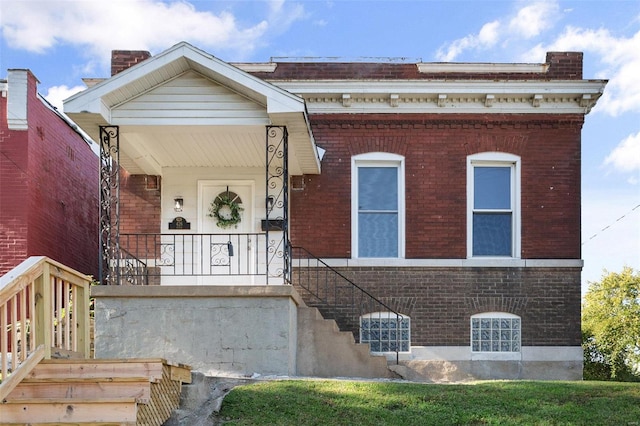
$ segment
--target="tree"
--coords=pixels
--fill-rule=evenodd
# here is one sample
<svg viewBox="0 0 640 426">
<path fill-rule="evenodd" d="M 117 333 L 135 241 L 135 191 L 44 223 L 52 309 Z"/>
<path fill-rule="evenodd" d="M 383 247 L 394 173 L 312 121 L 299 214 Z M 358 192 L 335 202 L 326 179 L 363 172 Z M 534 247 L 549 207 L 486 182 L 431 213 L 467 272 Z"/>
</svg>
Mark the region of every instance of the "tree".
<svg viewBox="0 0 640 426">
<path fill-rule="evenodd" d="M 619 380 L 640 380 L 640 273 L 629 267 L 624 267 L 621 273 L 605 273 L 600 281 L 591 283 L 583 301 L 582 318 L 583 347 L 585 355 L 584 379 Z"/>
</svg>

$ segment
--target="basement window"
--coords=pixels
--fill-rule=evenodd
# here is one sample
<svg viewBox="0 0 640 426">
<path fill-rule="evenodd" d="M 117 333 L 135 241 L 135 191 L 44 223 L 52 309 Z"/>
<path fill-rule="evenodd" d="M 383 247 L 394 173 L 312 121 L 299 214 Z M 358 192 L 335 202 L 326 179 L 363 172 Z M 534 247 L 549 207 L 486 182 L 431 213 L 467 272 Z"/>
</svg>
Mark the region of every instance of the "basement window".
<svg viewBox="0 0 640 426">
<path fill-rule="evenodd" d="M 395 351 L 408 352 L 410 349 L 410 317 L 403 315 L 399 315 L 389 312 L 376 312 L 360 316 L 360 343 L 369 343 L 371 352 L 397 352 Z"/>
<path fill-rule="evenodd" d="M 475 315 L 471 317 L 471 344 L 472 352 L 521 352 L 521 318 L 513 314 L 492 312 Z"/>
</svg>

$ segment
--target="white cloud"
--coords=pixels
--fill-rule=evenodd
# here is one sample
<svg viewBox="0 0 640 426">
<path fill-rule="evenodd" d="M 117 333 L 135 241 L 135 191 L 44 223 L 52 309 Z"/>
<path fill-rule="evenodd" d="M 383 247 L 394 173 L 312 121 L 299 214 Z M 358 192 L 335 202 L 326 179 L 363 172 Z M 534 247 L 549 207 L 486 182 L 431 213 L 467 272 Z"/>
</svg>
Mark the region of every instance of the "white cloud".
<svg viewBox="0 0 640 426">
<path fill-rule="evenodd" d="M 640 112 L 640 30 L 629 38 L 622 36 L 616 37 L 607 29 L 586 29 L 569 26 L 553 42 L 547 45 L 538 45 L 525 54 L 525 58 L 542 57 L 546 51 L 567 51 L 572 50 L 592 53 L 598 57 L 603 67 L 597 74 L 597 78 L 610 79 L 602 97 L 598 102 L 595 111 L 602 111 L 614 116 L 627 112 Z"/>
<path fill-rule="evenodd" d="M 484 49 L 489 48 L 495 45 L 497 41 L 500 27 L 500 21 L 494 21 L 483 25 L 483 26 L 477 35 L 469 35 L 461 39 L 456 40 L 448 45 L 446 48 L 440 48 L 436 55 L 439 60 L 447 62 L 453 60 L 460 55 L 463 51 L 473 49 Z"/>
<path fill-rule="evenodd" d="M 67 99 L 77 93 L 86 89 L 86 87 L 82 86 L 75 86 L 70 88 L 65 85 L 56 86 L 49 88 L 47 94 L 44 96 L 47 100 L 50 103 L 54 106 L 60 111 L 64 110 L 63 109 L 63 100 Z"/>
<path fill-rule="evenodd" d="M 155 51 L 164 49 L 181 41 L 187 41 L 205 49 L 232 52 L 235 61 L 247 55 L 259 45 L 269 33 L 285 31 L 292 23 L 304 17 L 303 5 L 278 0 L 270 2 L 265 9 L 265 18 L 248 25 L 239 24 L 232 12 L 224 11 L 217 13 L 196 10 L 194 6 L 186 1 L 133 0 L 103 1 L 61 1 L 3 0 L 0 22 L 3 37 L 11 47 L 41 54 L 58 45 L 70 45 L 84 49 L 87 58 L 108 61 L 112 49 L 137 49 Z"/>
<path fill-rule="evenodd" d="M 509 22 L 508 29 L 513 34 L 517 34 L 526 39 L 537 36 L 545 30 L 552 26 L 554 19 L 558 14 L 559 7 L 556 3 L 548 2 L 538 2 L 531 5 L 526 6 L 519 10 L 516 15 Z"/>
<path fill-rule="evenodd" d="M 541 1 L 520 8 L 512 17 L 494 20 L 483 25 L 478 34 L 471 34 L 447 44 L 439 49 L 435 57 L 442 61 L 452 61 L 466 51 L 473 50 L 482 50 L 493 47 L 502 41 L 506 44 L 512 40 L 529 39 L 539 35 L 544 31 L 551 27 L 558 18 L 559 7 L 555 1 Z"/>
<path fill-rule="evenodd" d="M 611 165 L 621 172 L 627 172 L 640 171 L 640 132 L 629 136 L 620 142 L 606 158 L 603 163 L 606 165 Z"/>
<path fill-rule="evenodd" d="M 307 15 L 302 4 L 296 3 L 288 3 L 284 0 L 270 0 L 270 11 L 268 20 L 270 24 L 270 29 L 273 31 L 283 32 L 288 29 L 295 22 L 307 17 Z"/>
</svg>

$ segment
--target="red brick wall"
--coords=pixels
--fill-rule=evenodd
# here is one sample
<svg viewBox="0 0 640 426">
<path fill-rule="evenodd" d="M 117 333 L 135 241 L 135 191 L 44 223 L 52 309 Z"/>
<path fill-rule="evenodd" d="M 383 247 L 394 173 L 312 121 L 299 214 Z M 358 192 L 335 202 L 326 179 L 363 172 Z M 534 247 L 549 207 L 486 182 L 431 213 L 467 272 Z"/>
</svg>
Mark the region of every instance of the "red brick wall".
<svg viewBox="0 0 640 426">
<path fill-rule="evenodd" d="M 352 267 L 336 269 L 372 294 L 377 295 L 380 300 L 392 309 L 411 318 L 411 344 L 419 346 L 468 346 L 470 342 L 470 316 L 485 312 L 506 312 L 520 316 L 522 320 L 522 333 L 521 342 L 523 346 L 577 346 L 581 344 L 580 316 L 580 268 L 432 268 Z M 314 300 L 309 298 L 306 303 L 313 307 Z M 304 291 L 294 283 L 304 296 Z"/>
<path fill-rule="evenodd" d="M 0 276 L 14 267 L 27 257 L 27 240 L 28 160 L 27 154 L 28 134 L 23 131 L 9 131 L 7 121 L 7 97 L 0 97 Z"/>
<path fill-rule="evenodd" d="M 161 232 L 161 207 L 160 186 L 155 184 L 157 178 L 159 183 L 159 177 L 142 175 L 130 175 L 122 170 L 120 185 L 120 234 L 153 233 L 157 233 Z"/>
<path fill-rule="evenodd" d="M 521 156 L 522 172 L 521 188 L 522 258 L 580 258 L 580 132 L 583 121 L 582 116 L 499 115 L 369 115 L 365 116 L 345 115 L 312 115 L 311 121 L 316 143 L 327 151 L 322 162 L 322 175 L 305 175 L 305 189 L 291 194 L 291 235 L 293 244 L 307 248 L 320 257 L 351 257 L 351 156 L 376 151 L 399 154 L 405 156 L 406 212 L 406 258 L 466 258 L 467 201 L 466 188 L 466 159 L 468 155 L 488 151 L 507 152 Z"/>
<path fill-rule="evenodd" d="M 150 52 L 146 51 L 113 50 L 111 60 L 111 76 L 115 75 L 147 59 L 151 56 Z"/>
<path fill-rule="evenodd" d="M 549 69 L 547 73 L 548 78 L 557 79 L 582 79 L 583 71 L 583 52 L 547 52 L 546 63 L 549 64 Z"/>
<path fill-rule="evenodd" d="M 1 226 L 15 236 L 19 233 L 13 248 L 2 254 L 2 264 L 10 266 L 5 272 L 29 256 L 42 255 L 50 257 L 83 273 L 97 275 L 98 249 L 98 159 L 84 140 L 65 122 L 37 98 L 35 77 L 29 73 L 27 100 L 28 131 L 15 131 L 6 129 L 6 111 L 3 115 L 3 130 L 8 136 L 2 140 L 2 154 L 3 160 L 0 200 L 2 211 L 0 218 Z"/>
</svg>

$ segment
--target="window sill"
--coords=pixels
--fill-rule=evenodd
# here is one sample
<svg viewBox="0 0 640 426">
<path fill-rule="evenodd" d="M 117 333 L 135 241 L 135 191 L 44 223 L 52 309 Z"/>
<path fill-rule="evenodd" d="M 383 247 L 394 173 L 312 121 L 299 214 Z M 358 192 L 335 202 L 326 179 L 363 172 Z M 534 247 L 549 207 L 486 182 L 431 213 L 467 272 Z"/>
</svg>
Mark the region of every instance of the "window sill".
<svg viewBox="0 0 640 426">
<path fill-rule="evenodd" d="M 541 267 L 572 268 L 582 268 L 584 264 L 583 260 L 579 259 L 527 259 L 505 258 L 480 258 L 458 259 L 413 259 L 391 258 L 362 258 L 348 259 L 326 258 L 322 261 L 333 267 L 447 267 L 451 268 L 480 267 L 509 267 L 528 268 Z"/>
</svg>

